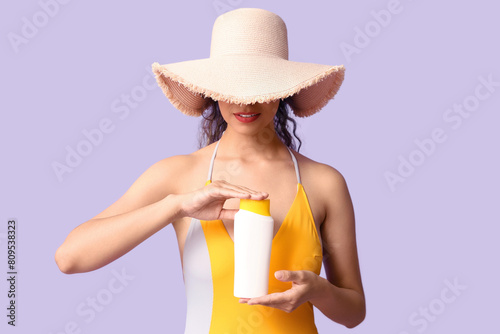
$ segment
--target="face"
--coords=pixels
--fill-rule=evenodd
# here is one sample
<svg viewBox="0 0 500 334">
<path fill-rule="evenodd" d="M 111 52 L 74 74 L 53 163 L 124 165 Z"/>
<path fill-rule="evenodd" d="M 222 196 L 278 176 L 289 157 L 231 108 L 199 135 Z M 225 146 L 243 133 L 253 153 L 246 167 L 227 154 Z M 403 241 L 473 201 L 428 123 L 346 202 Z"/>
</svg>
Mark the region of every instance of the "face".
<svg viewBox="0 0 500 334">
<path fill-rule="evenodd" d="M 259 103 L 244 105 L 233 104 L 219 101 L 219 108 L 223 117 L 229 126 L 240 132 L 247 133 L 254 133 L 262 129 L 271 126 L 274 130 L 274 125 L 273 121 L 279 105 L 280 99 L 266 103 Z"/>
</svg>

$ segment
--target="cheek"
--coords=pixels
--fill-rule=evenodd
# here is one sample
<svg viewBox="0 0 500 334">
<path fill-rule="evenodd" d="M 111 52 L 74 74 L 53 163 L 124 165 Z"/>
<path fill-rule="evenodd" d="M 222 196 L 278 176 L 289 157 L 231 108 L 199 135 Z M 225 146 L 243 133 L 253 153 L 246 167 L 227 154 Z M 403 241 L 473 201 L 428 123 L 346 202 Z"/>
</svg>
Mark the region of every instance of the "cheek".
<svg viewBox="0 0 500 334">
<path fill-rule="evenodd" d="M 230 115 L 230 113 L 226 110 L 224 110 L 220 109 L 221 114 L 224 119 L 225 120 L 227 121 Z"/>
<path fill-rule="evenodd" d="M 261 116 L 263 123 L 268 124 L 274 122 L 274 119 L 277 112 L 278 106 L 279 105 L 274 106 L 270 105 L 266 105 L 265 107 L 261 109 Z"/>
<path fill-rule="evenodd" d="M 269 120 L 273 120 L 274 119 L 278 109 L 279 105 L 279 103 L 274 105 L 273 105 L 266 108 L 265 114 L 266 116 Z"/>
<path fill-rule="evenodd" d="M 219 102 L 219 109 L 222 116 L 227 123 L 229 117 L 230 117 L 232 113 L 231 114 L 230 106 L 222 102 Z"/>
<path fill-rule="evenodd" d="M 264 116 L 265 122 L 268 123 L 274 121 L 274 120 L 276 113 L 274 111 L 270 111 L 265 113 L 261 116 Z"/>
</svg>

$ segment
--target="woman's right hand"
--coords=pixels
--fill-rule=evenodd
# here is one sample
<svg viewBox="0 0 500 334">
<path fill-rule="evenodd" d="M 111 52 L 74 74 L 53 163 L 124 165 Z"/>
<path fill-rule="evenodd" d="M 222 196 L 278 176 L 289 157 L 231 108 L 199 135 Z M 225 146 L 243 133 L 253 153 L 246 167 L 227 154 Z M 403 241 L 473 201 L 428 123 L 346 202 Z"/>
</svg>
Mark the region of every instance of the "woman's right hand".
<svg viewBox="0 0 500 334">
<path fill-rule="evenodd" d="M 264 192 L 258 192 L 243 186 L 234 185 L 223 180 L 217 180 L 195 191 L 184 194 L 175 195 L 180 202 L 182 216 L 194 218 L 202 220 L 217 220 L 226 219 L 233 220 L 237 209 L 224 209 L 223 206 L 227 199 L 234 198 L 260 200 L 267 198 L 269 195 Z"/>
</svg>

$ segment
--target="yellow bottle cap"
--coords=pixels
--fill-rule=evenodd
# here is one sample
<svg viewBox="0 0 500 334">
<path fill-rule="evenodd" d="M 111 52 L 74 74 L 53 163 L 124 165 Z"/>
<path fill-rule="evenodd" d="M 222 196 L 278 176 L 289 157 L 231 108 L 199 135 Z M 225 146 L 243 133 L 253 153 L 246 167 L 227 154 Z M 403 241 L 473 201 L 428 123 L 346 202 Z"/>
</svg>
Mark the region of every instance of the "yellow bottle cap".
<svg viewBox="0 0 500 334">
<path fill-rule="evenodd" d="M 258 200 L 244 199 L 240 199 L 240 209 L 248 211 L 265 216 L 271 216 L 270 213 L 270 199 Z"/>
</svg>

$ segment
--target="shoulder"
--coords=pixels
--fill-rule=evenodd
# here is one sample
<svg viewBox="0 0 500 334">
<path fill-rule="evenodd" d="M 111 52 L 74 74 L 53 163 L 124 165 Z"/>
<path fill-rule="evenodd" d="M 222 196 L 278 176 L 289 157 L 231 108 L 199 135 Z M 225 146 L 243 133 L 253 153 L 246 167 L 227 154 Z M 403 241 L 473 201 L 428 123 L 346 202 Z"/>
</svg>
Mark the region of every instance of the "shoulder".
<svg viewBox="0 0 500 334">
<path fill-rule="evenodd" d="M 334 167 L 325 163 L 315 161 L 301 154 L 294 152 L 298 162 L 301 176 L 301 180 L 310 202 L 312 208 L 318 212 L 318 217 L 322 223 L 326 217 L 334 212 L 339 212 L 350 207 L 351 201 L 346 180 L 340 171 Z"/>
<path fill-rule="evenodd" d="M 200 176 L 200 169 L 204 170 L 208 168 L 202 163 L 208 160 L 213 149 L 209 145 L 190 153 L 167 157 L 152 164 L 139 178 L 144 184 L 155 184 L 162 187 L 170 193 L 182 192 L 187 180 L 191 180 L 195 176 Z"/>
<path fill-rule="evenodd" d="M 166 170 L 175 171 L 179 171 L 183 170 L 188 167 L 192 166 L 198 162 L 209 157 L 212 152 L 211 147 L 213 144 L 207 146 L 190 153 L 170 156 L 158 161 L 152 165 L 149 169 L 152 171 L 162 171 Z"/>
<path fill-rule="evenodd" d="M 295 151 L 294 153 L 300 166 L 301 176 L 303 175 L 303 178 L 307 178 L 308 182 L 314 184 L 315 188 L 324 190 L 325 191 L 331 191 L 336 188 L 344 187 L 346 183 L 345 179 L 341 172 L 334 167 L 329 165 L 325 163 L 319 162 L 309 158 Z"/>
</svg>

